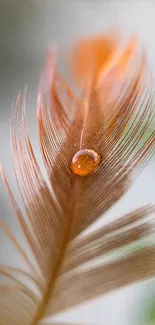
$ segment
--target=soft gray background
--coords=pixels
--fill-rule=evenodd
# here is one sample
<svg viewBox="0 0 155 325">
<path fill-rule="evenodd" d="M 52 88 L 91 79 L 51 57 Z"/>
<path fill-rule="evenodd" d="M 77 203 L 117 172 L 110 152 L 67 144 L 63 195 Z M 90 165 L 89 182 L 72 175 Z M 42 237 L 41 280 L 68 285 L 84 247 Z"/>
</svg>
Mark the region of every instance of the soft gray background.
<svg viewBox="0 0 155 325">
<path fill-rule="evenodd" d="M 11 159 L 9 143 L 9 121 L 10 111 L 14 95 L 27 84 L 31 95 L 30 124 L 30 132 L 36 152 L 38 152 L 37 144 L 35 134 L 35 124 L 37 84 L 42 65 L 44 61 L 45 53 L 46 49 L 56 42 L 65 46 L 78 36 L 104 31 L 106 27 L 112 24 L 122 28 L 125 35 L 129 35 L 133 32 L 137 32 L 141 40 L 145 45 L 147 49 L 149 58 L 153 69 L 155 65 L 154 59 L 155 55 L 155 0 L 119 0 L 121 1 L 86 0 L 0 0 L 0 158 L 3 164 L 13 190 L 17 199 L 19 198 L 11 164 Z M 136 309 L 139 304 L 140 295 L 147 289 L 147 284 L 143 284 L 124 289 L 108 295 L 64 315 L 60 318 L 70 321 L 80 322 L 84 324 L 103 324 L 116 325 L 133 324 L 135 317 Z M 108 214 L 107 218 L 111 218 L 148 202 L 155 202 L 155 186 L 154 175 L 155 165 L 153 162 L 139 178 L 131 190 L 115 208 Z M 18 233 L 14 226 L 13 215 L 7 196 L 4 191 L 2 184 L 0 182 L 0 203 L 1 215 L 11 226 L 14 231 Z M 9 256 L 9 252 L 3 240 L 0 240 L 1 247 L 0 252 L 2 260 L 15 262 L 13 256 Z"/>
</svg>

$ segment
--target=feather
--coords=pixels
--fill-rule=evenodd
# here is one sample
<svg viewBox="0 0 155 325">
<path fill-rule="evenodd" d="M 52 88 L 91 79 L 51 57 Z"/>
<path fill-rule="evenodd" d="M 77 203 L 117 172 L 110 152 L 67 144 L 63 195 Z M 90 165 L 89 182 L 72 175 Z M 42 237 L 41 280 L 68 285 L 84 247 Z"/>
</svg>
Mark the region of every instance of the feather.
<svg viewBox="0 0 155 325">
<path fill-rule="evenodd" d="M 154 233 L 154 220 L 149 218 L 155 212 L 155 207 L 150 205 L 138 209 L 119 218 L 115 221 L 88 234 L 83 233 L 125 194 L 142 169 L 154 153 L 155 145 L 155 130 L 150 133 L 143 145 L 141 140 L 150 126 L 155 114 L 153 105 L 154 95 L 152 91 L 152 80 L 147 72 L 145 54 L 141 56 L 129 77 L 129 69 L 130 63 L 136 62 L 135 43 L 133 38 L 122 54 L 118 57 L 118 44 L 108 36 L 105 43 L 99 38 L 89 58 L 94 58 L 95 75 L 91 74 L 85 79 L 80 96 L 75 95 L 68 84 L 60 74 L 57 67 L 55 52 L 51 52 L 47 65 L 42 75 L 38 98 L 38 136 L 41 152 L 48 176 L 49 182 L 46 182 L 36 159 L 28 132 L 28 121 L 26 91 L 16 97 L 11 116 L 11 143 L 14 171 L 23 202 L 24 212 L 22 213 L 14 197 L 2 167 L 0 169 L 2 178 L 16 213 L 16 217 L 26 240 L 32 252 L 32 257 L 28 254 L 3 221 L 0 221 L 1 228 L 28 267 L 28 272 L 1 264 L 0 272 L 3 282 L 0 286 L 0 312 L 2 325 L 19 324 L 27 325 L 46 324 L 47 317 L 112 290 L 155 276 L 155 246 L 149 246 L 122 257 L 114 258 L 113 253 L 132 244 L 150 236 Z M 121 86 L 118 92 L 113 96 L 113 89 L 121 77 Z M 92 48 L 87 42 L 82 45 L 82 50 L 90 52 Z M 75 61 L 78 67 L 82 64 L 77 55 Z M 112 51 L 107 66 L 105 56 Z M 77 79 L 83 77 L 79 67 Z M 103 51 L 98 59 L 98 51 L 101 46 Z M 86 68 L 89 73 L 90 61 Z"/>
</svg>

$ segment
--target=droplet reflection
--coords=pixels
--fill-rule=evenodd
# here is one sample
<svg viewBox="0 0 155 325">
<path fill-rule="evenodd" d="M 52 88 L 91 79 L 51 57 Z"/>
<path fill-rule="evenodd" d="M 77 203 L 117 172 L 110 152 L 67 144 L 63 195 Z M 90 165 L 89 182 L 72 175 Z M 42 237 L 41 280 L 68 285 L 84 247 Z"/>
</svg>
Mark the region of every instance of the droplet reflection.
<svg viewBox="0 0 155 325">
<path fill-rule="evenodd" d="M 72 160 L 72 166 L 71 164 L 72 172 L 75 174 L 81 176 L 86 176 L 92 174 L 98 167 L 101 161 L 101 157 L 98 153 L 93 150 L 89 149 L 84 149 L 79 151 L 74 155 L 74 156 Z"/>
</svg>

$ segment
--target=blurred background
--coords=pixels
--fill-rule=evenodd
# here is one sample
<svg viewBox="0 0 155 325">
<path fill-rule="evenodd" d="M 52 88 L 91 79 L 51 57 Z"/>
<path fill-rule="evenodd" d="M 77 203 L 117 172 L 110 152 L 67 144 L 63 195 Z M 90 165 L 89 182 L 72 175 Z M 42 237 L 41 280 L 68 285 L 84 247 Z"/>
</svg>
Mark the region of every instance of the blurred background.
<svg viewBox="0 0 155 325">
<path fill-rule="evenodd" d="M 31 95 L 30 116 L 30 133 L 36 154 L 40 163 L 42 164 L 39 154 L 35 129 L 36 121 L 36 104 L 38 80 L 44 62 L 47 49 L 51 46 L 56 43 L 64 48 L 79 36 L 86 36 L 104 31 L 108 27 L 112 25 L 119 27 L 126 37 L 133 33 L 137 33 L 141 42 L 145 45 L 152 71 L 155 71 L 155 0 L 113 0 L 24 0 L 0 0 L 0 158 L 4 167 L 12 189 L 17 199 L 20 200 L 12 168 L 9 138 L 9 128 L 10 112 L 14 96 L 27 85 Z M 155 282 L 151 281 L 125 288 L 76 309 L 59 317 L 58 319 L 84 324 L 101 325 L 105 324 L 112 325 L 144 324 L 148 325 L 155 324 L 155 292 L 154 288 Z M 155 202 L 155 158 L 144 171 L 137 180 L 130 191 L 125 196 L 108 214 L 107 218 L 113 218 L 129 211 L 146 203 Z M 10 205 L 2 184 L 0 182 L 0 207 L 1 215 L 9 224 L 16 234 L 19 232 L 15 229 L 12 209 Z M 0 251 L 1 261 L 6 262 L 11 260 L 14 264 L 14 256 L 9 256 L 9 252 L 4 242 L 0 238 Z"/>
</svg>

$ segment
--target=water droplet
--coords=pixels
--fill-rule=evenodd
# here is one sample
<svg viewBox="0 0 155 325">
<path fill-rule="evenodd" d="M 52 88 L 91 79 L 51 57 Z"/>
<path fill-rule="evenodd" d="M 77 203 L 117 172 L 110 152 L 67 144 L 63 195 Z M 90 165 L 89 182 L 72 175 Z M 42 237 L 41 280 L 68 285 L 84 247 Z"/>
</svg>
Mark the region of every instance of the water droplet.
<svg viewBox="0 0 155 325">
<path fill-rule="evenodd" d="M 93 150 L 89 149 L 84 149 L 79 151 L 74 155 L 74 156 L 72 160 L 72 167 L 71 165 L 72 171 L 73 173 L 80 176 L 86 176 L 93 173 L 98 167 L 101 161 L 101 157 L 98 153 Z"/>
</svg>

